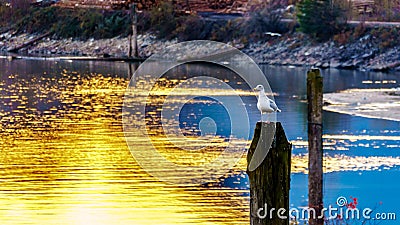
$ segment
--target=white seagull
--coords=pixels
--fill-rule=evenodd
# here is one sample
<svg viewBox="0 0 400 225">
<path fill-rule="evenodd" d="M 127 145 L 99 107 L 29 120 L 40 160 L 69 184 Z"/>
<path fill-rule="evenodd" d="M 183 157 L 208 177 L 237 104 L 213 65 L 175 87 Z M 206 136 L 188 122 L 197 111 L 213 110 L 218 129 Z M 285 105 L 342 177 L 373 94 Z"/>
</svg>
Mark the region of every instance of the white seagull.
<svg viewBox="0 0 400 225">
<path fill-rule="evenodd" d="M 273 100 L 268 98 L 265 93 L 264 87 L 261 85 L 257 85 L 255 89 L 255 90 L 259 91 L 259 95 L 257 105 L 257 107 L 261 113 L 261 120 L 263 123 L 263 114 L 266 113 L 267 115 L 267 123 L 268 121 L 268 114 L 274 112 L 281 112 L 281 111 Z"/>
</svg>

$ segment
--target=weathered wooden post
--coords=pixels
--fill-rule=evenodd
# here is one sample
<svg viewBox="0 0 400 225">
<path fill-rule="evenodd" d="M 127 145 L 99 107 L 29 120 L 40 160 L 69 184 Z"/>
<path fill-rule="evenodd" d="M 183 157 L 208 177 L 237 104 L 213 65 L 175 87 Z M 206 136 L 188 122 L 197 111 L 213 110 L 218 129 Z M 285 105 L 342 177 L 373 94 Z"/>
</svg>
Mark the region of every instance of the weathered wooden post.
<svg viewBox="0 0 400 225">
<path fill-rule="evenodd" d="M 132 35 L 130 35 L 132 34 L 128 35 L 128 57 L 131 58 L 132 56 Z"/>
<path fill-rule="evenodd" d="M 128 38 L 129 44 L 129 49 L 128 56 L 138 58 L 138 54 L 137 35 L 137 16 L 136 7 L 136 3 L 132 3 L 131 6 L 131 10 L 132 28 L 132 36 L 131 34 Z"/>
<path fill-rule="evenodd" d="M 291 160 L 291 150 L 292 146 L 287 139 L 283 128 L 280 122 L 274 123 L 257 122 L 254 135 L 247 157 L 248 168 L 247 173 L 249 177 L 250 185 L 250 225 L 289 225 L 289 199 Z M 264 157 L 255 159 L 259 165 L 257 168 L 251 168 L 250 165 L 253 157 L 268 154 Z M 259 154 L 260 151 L 265 151 L 261 154 Z"/>
<path fill-rule="evenodd" d="M 189 0 L 186 0 L 186 9 L 187 11 L 191 11 L 190 2 Z"/>
<path fill-rule="evenodd" d="M 323 205 L 323 164 L 322 121 L 323 90 L 323 79 L 319 69 L 311 69 L 307 74 L 307 88 L 308 110 L 308 136 L 309 158 L 308 166 L 309 170 L 308 180 L 309 186 L 309 208 L 315 210 L 316 215 L 309 215 L 309 225 L 323 225 L 324 222 L 322 213 Z"/>
<path fill-rule="evenodd" d="M 132 80 L 131 79 L 135 71 L 132 66 L 132 63 L 128 63 L 128 80 Z"/>
</svg>

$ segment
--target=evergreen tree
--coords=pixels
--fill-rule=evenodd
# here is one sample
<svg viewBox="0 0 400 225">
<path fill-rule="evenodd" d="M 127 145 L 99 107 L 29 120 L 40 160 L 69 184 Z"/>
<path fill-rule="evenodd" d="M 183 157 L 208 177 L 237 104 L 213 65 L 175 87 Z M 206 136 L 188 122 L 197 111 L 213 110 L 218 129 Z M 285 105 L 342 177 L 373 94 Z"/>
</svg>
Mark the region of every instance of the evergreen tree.
<svg viewBox="0 0 400 225">
<path fill-rule="evenodd" d="M 302 0 L 298 5 L 298 17 L 300 25 L 300 31 L 310 35 L 319 41 L 324 41 L 330 38 L 344 28 L 346 22 L 345 15 L 344 11 L 337 5 L 332 2 L 332 0 Z"/>
</svg>

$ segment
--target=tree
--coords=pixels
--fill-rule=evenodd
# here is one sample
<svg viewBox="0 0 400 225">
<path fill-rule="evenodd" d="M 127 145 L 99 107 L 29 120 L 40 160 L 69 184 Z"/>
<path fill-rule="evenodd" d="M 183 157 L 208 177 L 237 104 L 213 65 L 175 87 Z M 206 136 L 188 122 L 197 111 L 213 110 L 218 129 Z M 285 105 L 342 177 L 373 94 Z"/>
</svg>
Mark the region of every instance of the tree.
<svg viewBox="0 0 400 225">
<path fill-rule="evenodd" d="M 340 31 L 345 27 L 346 21 L 344 10 L 341 9 L 339 5 L 333 2 L 333 0 L 302 0 L 298 5 L 298 17 L 300 25 L 300 31 L 310 35 L 319 41 L 323 41 L 327 40 Z"/>
</svg>

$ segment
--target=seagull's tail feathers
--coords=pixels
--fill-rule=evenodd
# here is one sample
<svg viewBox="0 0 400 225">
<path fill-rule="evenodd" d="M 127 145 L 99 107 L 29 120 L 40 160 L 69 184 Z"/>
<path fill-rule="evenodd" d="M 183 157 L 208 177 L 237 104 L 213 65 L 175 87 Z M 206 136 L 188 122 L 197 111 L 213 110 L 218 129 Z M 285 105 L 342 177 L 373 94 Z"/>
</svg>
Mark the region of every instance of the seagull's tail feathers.
<svg viewBox="0 0 400 225">
<path fill-rule="evenodd" d="M 281 111 L 278 107 L 276 111 L 278 112 L 282 112 Z"/>
</svg>

